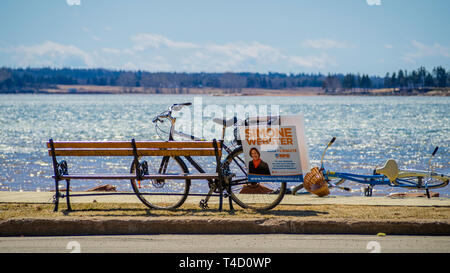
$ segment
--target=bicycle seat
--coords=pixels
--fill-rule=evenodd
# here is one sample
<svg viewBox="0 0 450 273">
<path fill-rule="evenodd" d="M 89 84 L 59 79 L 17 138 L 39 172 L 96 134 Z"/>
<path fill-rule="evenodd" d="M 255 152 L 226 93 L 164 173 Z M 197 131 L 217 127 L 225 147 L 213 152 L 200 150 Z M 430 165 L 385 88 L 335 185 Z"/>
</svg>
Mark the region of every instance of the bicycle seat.
<svg viewBox="0 0 450 273">
<path fill-rule="evenodd" d="M 398 177 L 399 171 L 398 166 L 395 160 L 391 159 L 390 159 L 386 161 L 385 165 L 381 168 L 376 169 L 375 172 L 379 174 L 385 175 L 390 181 L 390 182 L 395 183 L 396 178 Z"/>
<path fill-rule="evenodd" d="M 232 117 L 234 118 L 228 119 L 228 120 L 224 118 L 222 119 L 218 118 L 214 118 L 213 121 L 214 122 L 218 124 L 223 125 L 226 127 L 229 127 L 235 125 L 237 122 L 237 117 Z"/>
</svg>

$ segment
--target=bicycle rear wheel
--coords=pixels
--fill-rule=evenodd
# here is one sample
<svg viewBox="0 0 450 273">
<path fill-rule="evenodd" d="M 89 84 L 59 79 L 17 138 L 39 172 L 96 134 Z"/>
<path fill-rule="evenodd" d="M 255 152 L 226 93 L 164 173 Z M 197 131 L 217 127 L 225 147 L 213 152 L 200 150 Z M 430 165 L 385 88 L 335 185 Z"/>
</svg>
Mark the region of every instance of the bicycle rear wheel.
<svg viewBox="0 0 450 273">
<path fill-rule="evenodd" d="M 421 189 L 426 190 L 426 181 L 427 183 L 427 189 L 434 189 L 444 187 L 449 184 L 450 177 L 444 174 L 432 173 L 431 176 L 427 172 L 415 171 L 411 172 L 406 170 L 403 174 L 401 172 L 396 180 L 399 186 L 411 189 Z"/>
<path fill-rule="evenodd" d="M 181 179 L 155 179 L 138 181 L 134 179 L 131 179 L 131 185 L 138 198 L 147 206 L 154 209 L 175 209 L 182 205 L 188 196 L 191 182 L 189 179 L 179 180 Z M 147 165 L 150 174 L 174 174 L 189 173 L 188 169 L 184 162 L 178 157 L 170 157 L 166 156 L 161 161 L 155 160 Z M 135 173 L 135 165 L 131 164 L 130 173 Z"/>
<path fill-rule="evenodd" d="M 259 211 L 270 210 L 279 204 L 282 200 L 286 191 L 286 182 L 279 182 L 249 183 L 247 177 L 247 170 L 244 159 L 243 151 L 242 147 L 238 147 L 229 154 L 224 161 L 222 166 L 227 170 L 236 175 L 231 180 L 231 197 L 240 207 L 247 209 L 251 209 Z"/>
</svg>

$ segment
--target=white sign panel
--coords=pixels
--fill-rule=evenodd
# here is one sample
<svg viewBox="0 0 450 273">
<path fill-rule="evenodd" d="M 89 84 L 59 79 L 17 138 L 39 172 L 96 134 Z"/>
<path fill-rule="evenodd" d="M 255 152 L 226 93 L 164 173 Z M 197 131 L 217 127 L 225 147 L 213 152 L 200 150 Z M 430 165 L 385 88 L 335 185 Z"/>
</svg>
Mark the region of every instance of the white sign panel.
<svg viewBox="0 0 450 273">
<path fill-rule="evenodd" d="M 241 126 L 239 130 L 245 156 L 245 161 L 247 168 L 249 182 L 303 182 L 303 173 L 307 173 L 310 168 L 308 155 L 306 145 L 306 141 L 304 133 L 303 116 L 299 115 L 293 116 L 283 116 L 279 118 L 276 123 L 268 125 L 263 123 L 245 126 Z"/>
</svg>

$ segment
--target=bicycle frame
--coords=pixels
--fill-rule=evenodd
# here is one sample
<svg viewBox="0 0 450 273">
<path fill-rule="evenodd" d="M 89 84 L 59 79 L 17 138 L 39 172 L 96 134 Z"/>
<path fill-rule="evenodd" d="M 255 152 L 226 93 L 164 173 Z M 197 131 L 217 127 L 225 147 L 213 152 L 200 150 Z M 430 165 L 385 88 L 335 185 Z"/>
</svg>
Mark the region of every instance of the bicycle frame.
<svg viewBox="0 0 450 273">
<path fill-rule="evenodd" d="M 182 137 L 182 138 L 197 141 L 202 141 L 205 139 L 198 137 L 182 132 L 175 129 L 176 118 L 172 116 L 172 111 L 176 111 L 180 110 L 184 106 L 190 106 L 192 103 L 183 103 L 179 104 L 174 104 L 167 110 L 157 116 L 151 121 L 157 125 L 157 121 L 162 122 L 161 118 L 165 118 L 169 120 L 171 124 L 170 125 L 168 140 L 173 141 L 175 135 Z M 234 116 L 234 125 L 244 124 L 246 125 L 253 124 L 266 123 L 269 125 L 276 123 L 280 117 L 267 116 L 267 117 L 246 118 L 246 121 L 238 121 Z M 200 173 L 205 171 L 188 155 L 186 158 Z M 233 150 L 222 141 L 222 147 L 227 153 L 231 153 Z M 222 129 L 222 134 L 221 139 L 224 140 L 227 126 L 224 121 Z M 235 136 L 234 142 L 241 146 Z"/>
<path fill-rule="evenodd" d="M 397 184 L 392 183 L 386 176 L 380 174 L 368 175 L 364 175 L 349 173 L 342 172 L 324 171 L 324 175 L 325 179 L 329 180 L 334 179 L 341 179 L 348 180 L 359 183 L 363 184 L 367 184 L 372 186 L 379 185 L 384 185 L 393 187 L 408 188 L 419 188 L 412 182 L 401 178 L 401 176 L 409 177 L 412 176 L 424 175 L 424 172 L 418 171 L 405 172 L 398 178 L 395 180 Z M 422 187 L 425 188 L 425 185 Z"/>
<path fill-rule="evenodd" d="M 372 185 L 389 185 L 391 184 L 389 180 L 383 175 L 364 175 L 356 174 L 341 172 L 325 171 L 324 169 L 323 173 L 326 180 L 337 179 L 341 179 L 353 181 L 359 183 L 367 184 Z"/>
<path fill-rule="evenodd" d="M 380 172 L 378 175 L 377 170 L 374 170 L 374 174 L 370 175 L 364 175 L 351 173 L 330 171 L 331 170 L 325 170 L 323 163 L 324 156 L 328 148 L 332 145 L 336 138 L 334 136 L 324 150 L 321 160 L 321 169 L 325 179 L 331 187 L 335 187 L 347 180 L 362 184 L 365 184 L 369 186 L 365 189 L 365 196 L 372 196 L 372 188 L 376 185 L 383 185 L 393 187 L 413 189 L 425 189 L 428 197 L 430 197 L 428 187 L 428 182 L 431 177 L 438 176 L 445 177 L 432 171 L 431 161 L 432 157 L 436 154 L 438 147 L 435 148 L 428 162 L 429 171 L 410 170 L 400 170 L 396 169 L 395 176 L 390 178 Z M 417 181 L 411 181 L 406 178 L 417 178 Z M 448 184 L 448 179 L 441 184 L 444 186 Z M 334 179 L 341 179 L 335 183 L 330 182 Z M 351 190 L 347 188 L 342 188 L 345 190 Z"/>
<path fill-rule="evenodd" d="M 180 104 L 174 104 L 167 110 L 157 116 L 152 120 L 155 125 L 159 130 L 164 131 L 158 127 L 158 122 L 163 122 L 163 119 L 166 119 L 170 121 L 170 128 L 168 138 L 169 141 L 174 141 L 174 136 L 179 136 L 185 139 L 196 141 L 202 141 L 205 139 L 198 137 L 182 132 L 175 129 L 176 118 L 172 116 L 172 111 L 180 110 L 184 106 L 190 106 L 192 103 L 184 103 Z M 209 187 L 209 191 L 206 196 L 206 198 L 200 201 L 200 207 L 206 208 L 209 199 L 212 195 L 216 189 L 222 190 L 222 185 L 217 185 L 215 179 L 207 179 Z M 190 156 L 183 156 L 199 173 L 206 173 L 206 171 Z M 160 164 L 160 172 L 164 170 L 169 161 L 169 157 L 164 157 Z M 232 150 L 222 141 L 221 147 L 229 154 Z M 224 139 L 226 127 L 224 123 L 222 133 L 222 139 Z M 231 201 L 230 203 L 230 208 L 232 208 Z"/>
<path fill-rule="evenodd" d="M 170 108 L 152 119 L 157 129 L 164 133 L 168 133 L 168 140 L 171 141 L 175 140 L 173 136 L 179 136 L 184 139 L 200 141 L 205 139 L 179 131 L 175 129 L 176 118 L 172 116 L 172 111 L 176 111 L 181 110 L 182 107 L 191 105 L 191 103 L 184 103 L 180 104 L 175 104 L 169 107 Z M 234 130 L 238 125 L 262 124 L 273 125 L 281 118 L 278 116 L 268 116 L 266 117 L 247 118 L 243 121 L 240 121 L 235 117 L 229 120 L 220 120 L 216 120 L 215 122 L 222 125 L 222 140 L 225 138 L 226 129 L 232 126 Z M 242 145 L 238 141 L 236 133 L 232 142 L 232 143 L 237 144 L 237 147 L 228 146 L 222 141 L 222 147 L 230 155 L 233 151 L 242 147 Z M 190 156 L 183 156 L 199 173 L 205 173 L 205 170 Z M 163 122 L 163 118 L 170 121 L 170 129 L 168 132 L 158 127 L 158 122 Z M 239 163 L 234 157 L 233 160 L 243 173 L 247 174 L 244 161 L 240 162 Z M 214 181 L 211 179 L 206 179 L 209 183 L 210 191 L 207 196 L 208 196 L 217 188 Z M 233 180 L 233 185 L 240 185 L 247 184 L 247 178 Z M 163 158 L 160 166 L 160 170 L 164 170 L 165 166 L 168 162 L 169 158 Z M 204 201 L 207 202 L 208 198 Z M 161 137 L 161 135 L 157 134 Z"/>
</svg>

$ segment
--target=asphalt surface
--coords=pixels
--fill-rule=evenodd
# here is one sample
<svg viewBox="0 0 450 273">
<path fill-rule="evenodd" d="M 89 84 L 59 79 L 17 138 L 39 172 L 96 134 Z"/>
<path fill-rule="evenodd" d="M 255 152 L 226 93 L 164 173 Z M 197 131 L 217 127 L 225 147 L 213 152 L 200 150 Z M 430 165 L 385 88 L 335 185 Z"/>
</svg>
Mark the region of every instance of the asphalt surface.
<svg viewBox="0 0 450 273">
<path fill-rule="evenodd" d="M 343 235 L 303 235 L 295 234 L 235 235 L 163 235 L 96 236 L 73 236 L 51 237 L 0 237 L 0 253 L 450 253 L 450 236 L 405 236 Z"/>
</svg>

